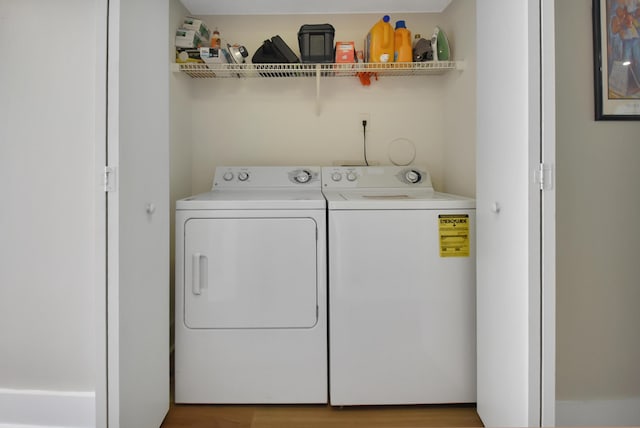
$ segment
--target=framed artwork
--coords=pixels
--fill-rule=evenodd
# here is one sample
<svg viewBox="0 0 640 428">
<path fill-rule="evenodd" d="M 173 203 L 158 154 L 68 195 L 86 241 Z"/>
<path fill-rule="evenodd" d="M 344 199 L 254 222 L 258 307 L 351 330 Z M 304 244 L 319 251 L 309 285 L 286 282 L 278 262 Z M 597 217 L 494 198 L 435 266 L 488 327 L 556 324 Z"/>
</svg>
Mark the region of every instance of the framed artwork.
<svg viewBox="0 0 640 428">
<path fill-rule="evenodd" d="M 593 0 L 593 22 L 595 101 L 595 120 L 640 120 L 640 0 Z"/>
</svg>

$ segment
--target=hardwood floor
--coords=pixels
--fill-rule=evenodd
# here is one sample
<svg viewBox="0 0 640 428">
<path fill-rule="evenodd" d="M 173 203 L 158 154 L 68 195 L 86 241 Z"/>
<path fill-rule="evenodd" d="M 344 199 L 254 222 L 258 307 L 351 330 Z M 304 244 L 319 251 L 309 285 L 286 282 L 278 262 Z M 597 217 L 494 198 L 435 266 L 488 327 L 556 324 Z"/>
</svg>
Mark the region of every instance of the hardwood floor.
<svg viewBox="0 0 640 428">
<path fill-rule="evenodd" d="M 392 406 L 372 407 L 350 407 L 336 408 L 326 405 L 187 405 L 172 403 L 168 414 L 161 428 L 205 427 L 210 428 L 332 428 L 350 427 L 393 428 L 410 427 L 414 428 L 431 427 L 483 427 L 473 405 Z"/>
<path fill-rule="evenodd" d="M 368 406 L 334 407 L 327 405 L 220 405 L 174 404 L 174 361 L 172 352 L 170 361 L 171 367 L 170 397 L 171 401 L 169 412 L 160 428 L 366 428 L 418 428 L 441 427 L 484 427 L 473 404 L 449 405 Z"/>
</svg>

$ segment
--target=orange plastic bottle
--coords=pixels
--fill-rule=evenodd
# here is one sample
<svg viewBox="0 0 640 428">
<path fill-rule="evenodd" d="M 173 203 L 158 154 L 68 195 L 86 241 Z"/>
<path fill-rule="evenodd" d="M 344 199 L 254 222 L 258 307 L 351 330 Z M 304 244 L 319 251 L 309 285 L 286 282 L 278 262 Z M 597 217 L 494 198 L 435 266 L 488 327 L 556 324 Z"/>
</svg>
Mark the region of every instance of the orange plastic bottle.
<svg viewBox="0 0 640 428">
<path fill-rule="evenodd" d="M 411 34 L 407 28 L 404 20 L 398 20 L 396 24 L 394 33 L 395 37 L 394 44 L 394 62 L 412 62 L 413 57 L 412 53 Z"/>
<path fill-rule="evenodd" d="M 365 40 L 365 62 L 382 63 L 393 62 L 394 58 L 394 30 L 391 24 L 389 24 L 390 17 L 386 15 L 372 27 Z"/>
<path fill-rule="evenodd" d="M 213 33 L 211 39 L 211 47 L 213 48 L 220 49 L 221 47 L 221 39 L 220 34 L 217 28 L 213 31 Z"/>
</svg>

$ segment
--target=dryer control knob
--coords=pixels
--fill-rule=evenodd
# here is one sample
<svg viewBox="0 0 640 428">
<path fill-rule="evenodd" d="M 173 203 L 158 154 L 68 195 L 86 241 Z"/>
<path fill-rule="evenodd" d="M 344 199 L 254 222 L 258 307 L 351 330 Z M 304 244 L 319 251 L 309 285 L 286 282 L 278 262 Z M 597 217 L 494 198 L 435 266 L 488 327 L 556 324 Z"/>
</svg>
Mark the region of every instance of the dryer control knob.
<svg viewBox="0 0 640 428">
<path fill-rule="evenodd" d="M 414 184 L 419 183 L 421 180 L 421 175 L 418 171 L 414 170 L 410 170 L 405 173 L 405 178 L 409 183 Z"/>
<path fill-rule="evenodd" d="M 342 174 L 339 172 L 334 172 L 331 176 L 331 178 L 332 180 L 337 182 L 341 180 L 342 178 Z"/>
<path fill-rule="evenodd" d="M 347 175 L 347 180 L 352 182 L 356 180 L 358 176 L 357 175 L 355 172 L 349 172 Z"/>
<path fill-rule="evenodd" d="M 306 170 L 301 170 L 303 171 L 300 171 L 295 175 L 294 180 L 298 183 L 306 183 L 310 181 L 311 179 L 311 174 L 310 172 Z"/>
<path fill-rule="evenodd" d="M 234 174 L 231 172 L 227 172 L 223 175 L 223 179 L 226 181 L 230 181 L 234 178 Z"/>
<path fill-rule="evenodd" d="M 249 173 L 244 171 L 239 173 L 238 174 L 238 180 L 243 181 L 244 181 L 248 180 L 249 176 Z"/>
</svg>

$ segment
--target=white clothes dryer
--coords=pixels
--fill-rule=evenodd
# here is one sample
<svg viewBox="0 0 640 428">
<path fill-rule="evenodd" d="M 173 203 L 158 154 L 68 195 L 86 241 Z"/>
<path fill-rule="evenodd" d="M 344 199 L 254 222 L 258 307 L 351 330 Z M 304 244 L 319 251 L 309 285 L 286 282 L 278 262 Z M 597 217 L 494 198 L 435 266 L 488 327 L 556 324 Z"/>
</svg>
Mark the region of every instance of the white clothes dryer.
<svg viewBox="0 0 640 428">
<path fill-rule="evenodd" d="M 328 167 L 322 169 L 323 191 L 328 202 L 329 340 L 330 404 L 335 405 L 372 405 L 462 403 L 476 402 L 475 267 L 475 203 L 473 199 L 434 191 L 428 171 L 419 167 Z"/>
<path fill-rule="evenodd" d="M 212 191 L 178 201 L 176 206 L 175 399 L 176 403 L 327 403 L 326 210 L 326 202 L 321 192 L 320 167 L 217 167 Z"/>
</svg>

